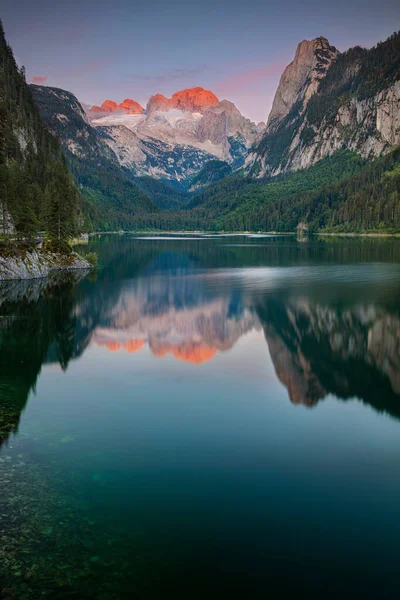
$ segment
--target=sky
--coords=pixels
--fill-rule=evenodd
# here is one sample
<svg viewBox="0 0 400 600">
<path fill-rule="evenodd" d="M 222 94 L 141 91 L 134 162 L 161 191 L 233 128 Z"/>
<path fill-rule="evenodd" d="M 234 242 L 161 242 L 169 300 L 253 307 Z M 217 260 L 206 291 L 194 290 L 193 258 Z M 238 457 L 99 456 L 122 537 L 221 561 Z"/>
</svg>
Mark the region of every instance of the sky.
<svg viewBox="0 0 400 600">
<path fill-rule="evenodd" d="M 280 76 L 285 67 L 293 58 L 297 44 L 302 40 L 323 36 L 341 51 L 356 45 L 370 47 L 400 28 L 400 11 L 397 0 L 336 0 L 327 4 L 317 0 L 288 0 L 284 2 L 265 0 L 202 0 L 198 2 L 178 0 L 133 0 L 69 0 L 65 2 L 54 0 L 14 0 L 3 3 L 0 14 L 8 41 L 12 47 L 18 64 L 26 66 L 28 81 L 65 89 L 75 94 L 81 102 L 89 105 L 100 104 L 107 98 L 119 102 L 129 97 L 145 106 L 150 95 L 161 93 L 169 97 L 176 91 L 190 87 L 199 86 L 212 90 L 219 98 L 231 100 L 244 115 L 256 122 L 266 121 Z"/>
</svg>

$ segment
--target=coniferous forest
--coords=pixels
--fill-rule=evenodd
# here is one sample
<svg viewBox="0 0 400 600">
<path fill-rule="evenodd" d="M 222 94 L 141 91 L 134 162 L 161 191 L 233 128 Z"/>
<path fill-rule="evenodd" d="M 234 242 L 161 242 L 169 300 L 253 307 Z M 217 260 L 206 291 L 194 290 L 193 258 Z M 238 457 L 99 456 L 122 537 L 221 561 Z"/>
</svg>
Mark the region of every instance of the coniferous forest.
<svg viewBox="0 0 400 600">
<path fill-rule="evenodd" d="M 230 177 L 210 187 L 192 199 L 188 209 L 177 212 L 163 211 L 136 220 L 135 226 L 139 228 L 170 229 L 203 229 L 215 231 L 270 231 L 293 232 L 300 222 L 306 223 L 310 232 L 383 232 L 394 233 L 400 231 L 400 148 L 368 164 L 356 154 L 343 150 L 307 169 L 262 182 L 248 178 Z"/>
<path fill-rule="evenodd" d="M 7 240 L 8 234 L 28 242 L 33 240 L 39 232 L 47 232 L 52 243 L 60 247 L 80 230 L 84 229 L 84 224 L 79 194 L 66 165 L 66 161 L 58 142 L 46 129 L 42 123 L 30 90 L 26 82 L 24 67 L 18 68 L 12 50 L 5 40 L 3 28 L 0 21 L 0 174 L 1 206 L 0 222 L 2 236 Z"/>
</svg>

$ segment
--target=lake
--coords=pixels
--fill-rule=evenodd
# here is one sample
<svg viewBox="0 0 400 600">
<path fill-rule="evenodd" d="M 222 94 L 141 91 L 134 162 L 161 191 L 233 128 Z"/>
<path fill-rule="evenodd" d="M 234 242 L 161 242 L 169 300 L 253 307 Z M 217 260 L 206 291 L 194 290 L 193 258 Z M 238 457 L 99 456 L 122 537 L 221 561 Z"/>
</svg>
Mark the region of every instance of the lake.
<svg viewBox="0 0 400 600">
<path fill-rule="evenodd" d="M 332 238 L 299 241 L 289 236 L 99 235 L 78 250 L 98 252 L 98 272 L 56 275 L 48 280 L 3 283 L 0 287 L 0 561 L 3 598 L 31 599 L 204 598 L 211 597 L 276 598 L 281 596 L 391 598 L 397 595 L 400 554 L 400 239 Z"/>
</svg>

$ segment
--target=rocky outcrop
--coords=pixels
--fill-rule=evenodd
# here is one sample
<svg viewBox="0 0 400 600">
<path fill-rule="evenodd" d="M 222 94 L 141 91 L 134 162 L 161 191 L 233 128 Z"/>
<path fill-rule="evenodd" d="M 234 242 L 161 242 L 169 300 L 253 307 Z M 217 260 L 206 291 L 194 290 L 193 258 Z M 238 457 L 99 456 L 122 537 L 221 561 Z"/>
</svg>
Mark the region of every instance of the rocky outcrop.
<svg viewBox="0 0 400 600">
<path fill-rule="evenodd" d="M 281 77 L 279 85 L 275 95 L 272 108 L 267 123 L 267 131 L 273 131 L 288 114 L 297 101 L 307 103 L 310 98 L 318 89 L 319 83 L 325 75 L 333 60 L 338 56 L 339 52 L 335 47 L 330 45 L 327 39 L 323 37 L 319 37 L 310 41 L 304 40 L 299 44 L 296 51 L 294 60 L 286 68 Z"/>
<path fill-rule="evenodd" d="M 67 256 L 63 256 L 52 252 L 44 251 L 31 251 L 19 256 L 0 256 L 0 281 L 7 280 L 32 279 L 47 277 L 51 271 L 63 270 L 68 271 L 79 269 L 85 269 L 89 270 L 91 267 L 89 263 L 77 254 L 73 253 Z"/>
<path fill-rule="evenodd" d="M 223 100 L 216 105 L 206 110 L 202 119 L 199 121 L 196 134 L 197 138 L 200 142 L 204 142 L 209 141 L 216 146 L 221 148 L 222 157 L 229 163 L 234 162 L 242 153 L 244 154 L 254 141 L 262 129 L 264 124 L 256 125 L 248 119 L 243 116 L 233 103 Z M 242 152 L 236 153 L 235 145 L 242 145 Z"/>
<path fill-rule="evenodd" d="M 340 106 L 333 121 L 328 118 L 324 119 L 319 127 L 311 127 L 314 134 L 313 138 L 306 144 L 302 138 L 302 133 L 307 130 L 308 123 L 306 118 L 290 145 L 288 166 L 292 169 L 305 168 L 327 156 L 341 149 L 344 145 L 367 159 L 372 159 L 385 153 L 400 144 L 400 80 L 387 89 L 370 98 L 360 100 L 352 98 Z"/>
<path fill-rule="evenodd" d="M 344 147 L 357 153 L 368 160 L 381 156 L 400 144 L 400 88 L 398 60 L 400 49 L 400 34 L 395 34 L 383 43 L 369 50 L 357 47 L 341 54 L 323 38 L 301 43 L 298 47 L 294 61 L 286 68 L 279 85 L 265 132 L 246 160 L 246 168 L 253 175 L 260 177 L 308 167 Z"/>
</svg>

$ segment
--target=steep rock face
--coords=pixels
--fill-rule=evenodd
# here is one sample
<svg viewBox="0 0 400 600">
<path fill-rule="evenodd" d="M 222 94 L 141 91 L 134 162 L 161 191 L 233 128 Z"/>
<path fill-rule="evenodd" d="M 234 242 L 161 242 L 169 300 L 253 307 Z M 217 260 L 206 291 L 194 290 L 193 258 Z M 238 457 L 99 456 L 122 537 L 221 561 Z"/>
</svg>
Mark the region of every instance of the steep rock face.
<svg viewBox="0 0 400 600">
<path fill-rule="evenodd" d="M 234 166 L 240 166 L 241 159 L 263 128 L 263 124 L 256 125 L 248 119 L 243 116 L 233 103 L 223 100 L 216 105 L 207 109 L 204 113 L 203 118 L 199 121 L 196 134 L 197 138 L 200 142 L 204 142 L 209 141 L 216 146 L 221 148 L 221 157 Z M 238 165 L 234 162 L 238 160 Z"/>
<path fill-rule="evenodd" d="M 298 45 L 294 60 L 286 68 L 281 77 L 268 120 L 267 127 L 267 131 L 271 131 L 275 129 L 282 120 L 288 114 L 295 103 L 299 101 L 303 101 L 307 103 L 310 97 L 317 91 L 320 80 L 324 77 L 333 60 L 338 56 L 339 52 L 335 47 L 331 46 L 326 38 L 319 37 L 311 41 L 304 40 Z"/>
<path fill-rule="evenodd" d="M 106 134 L 104 138 L 105 143 L 109 146 L 116 156 L 120 165 L 132 171 L 139 170 L 141 165 L 145 162 L 146 156 L 141 147 L 140 140 L 136 134 L 133 131 L 122 125 L 114 125 L 116 126 L 103 127 L 100 131 Z"/>
<path fill-rule="evenodd" d="M 211 91 L 198 87 L 177 92 L 173 94 L 172 99 L 173 107 L 183 111 L 198 112 L 202 112 L 209 107 L 217 105 L 219 100 Z"/>
<path fill-rule="evenodd" d="M 304 121 L 289 147 L 290 159 L 288 166 L 292 169 L 305 168 L 340 149 L 344 146 L 360 154 L 367 159 L 372 159 L 385 153 L 400 144 L 400 82 L 396 81 L 392 86 L 370 98 L 360 100 L 352 98 L 338 109 L 336 116 L 331 122 L 325 118 L 320 127 L 311 130 L 315 132 L 313 138 L 306 144 L 302 138 L 307 130 L 307 120 Z"/>
<path fill-rule="evenodd" d="M 173 107 L 170 99 L 161 94 L 154 94 L 149 100 L 146 106 L 146 114 L 150 115 L 152 112 L 159 111 L 165 112 L 171 110 Z"/>
<path fill-rule="evenodd" d="M 300 44 L 294 61 L 285 70 L 276 94 L 265 132 L 246 160 L 247 169 L 254 176 L 275 175 L 285 171 L 308 167 L 345 146 L 368 159 L 373 159 L 389 151 L 400 144 L 400 58 L 400 35 L 396 34 L 369 50 L 357 47 L 341 54 L 323 38 Z"/>
</svg>

